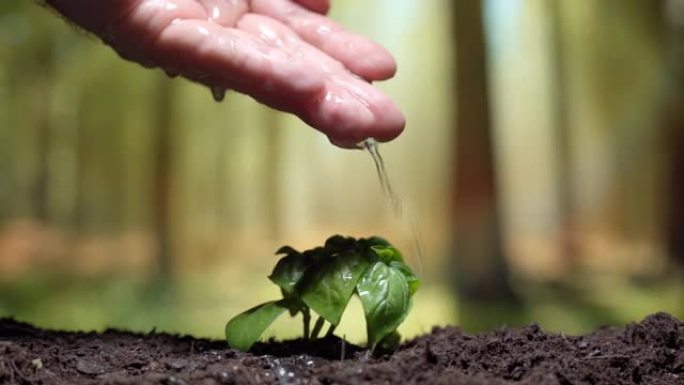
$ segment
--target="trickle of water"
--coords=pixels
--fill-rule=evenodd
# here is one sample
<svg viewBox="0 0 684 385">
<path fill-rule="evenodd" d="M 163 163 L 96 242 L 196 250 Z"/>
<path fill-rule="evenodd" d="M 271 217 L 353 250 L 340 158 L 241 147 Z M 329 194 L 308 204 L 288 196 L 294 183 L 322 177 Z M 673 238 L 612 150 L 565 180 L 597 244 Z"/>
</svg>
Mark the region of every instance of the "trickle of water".
<svg viewBox="0 0 684 385">
<path fill-rule="evenodd" d="M 220 102 L 224 100 L 227 91 L 225 88 L 218 86 L 212 86 L 210 87 L 213 98 L 216 102 Z"/>
<path fill-rule="evenodd" d="M 394 211 L 394 213 L 397 218 L 401 218 L 403 213 L 403 200 L 395 192 L 389 179 L 385 166 L 384 161 L 379 151 L 379 146 L 377 140 L 370 138 L 362 142 L 360 145 L 368 151 L 373 159 L 381 187 L 384 194 L 389 201 Z"/>
<path fill-rule="evenodd" d="M 367 150 L 370 154 L 374 162 L 382 191 L 392 207 L 394 214 L 397 219 L 402 219 L 403 215 L 403 201 L 400 196 L 396 193 L 391 184 L 389 178 L 383 159 L 379 151 L 379 144 L 375 139 L 371 138 L 359 143 L 358 147 Z M 416 256 L 418 275 L 422 275 L 423 267 L 422 261 L 423 255 L 422 238 L 420 234 L 417 215 L 412 215 L 409 221 L 411 234 L 413 242 L 414 255 Z"/>
<path fill-rule="evenodd" d="M 416 255 L 416 260 L 418 275 L 421 276 L 423 275 L 423 239 L 419 227 L 419 221 L 417 215 L 413 215 L 410 221 L 411 231 L 413 243 L 413 247 L 414 255 Z"/>
</svg>

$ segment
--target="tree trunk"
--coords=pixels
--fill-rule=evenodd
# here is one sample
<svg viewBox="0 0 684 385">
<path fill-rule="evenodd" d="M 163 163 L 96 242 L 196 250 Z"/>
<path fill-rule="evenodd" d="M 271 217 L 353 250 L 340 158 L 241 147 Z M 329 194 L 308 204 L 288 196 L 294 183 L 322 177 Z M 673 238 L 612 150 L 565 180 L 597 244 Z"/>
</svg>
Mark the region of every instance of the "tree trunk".
<svg viewBox="0 0 684 385">
<path fill-rule="evenodd" d="M 453 252 L 456 288 L 461 302 L 461 325 L 467 329 L 486 329 L 511 320 L 516 312 L 501 311 L 517 302 L 508 282 L 508 270 L 502 244 L 499 205 L 494 160 L 494 151 L 488 92 L 486 48 L 483 20 L 482 1 L 468 0 L 453 1 L 454 40 L 456 44 L 456 98 L 454 187 L 452 204 L 454 223 Z"/>
<path fill-rule="evenodd" d="M 170 218 L 171 200 L 171 166 L 173 161 L 172 138 L 172 127 L 171 118 L 173 114 L 172 104 L 173 100 L 173 87 L 169 79 L 161 78 L 157 94 L 158 102 L 156 110 L 157 116 L 155 125 L 153 154 L 154 158 L 153 169 L 153 184 L 151 208 L 153 224 L 157 246 L 156 265 L 157 267 L 155 281 L 160 288 L 166 287 L 170 280 L 172 266 L 172 252 Z"/>
<path fill-rule="evenodd" d="M 559 231 L 559 251 L 563 263 L 572 264 L 579 256 L 579 249 L 574 199 L 574 172 L 571 151 L 571 132 L 569 125 L 568 107 L 569 103 L 568 91 L 566 83 L 567 75 L 563 21 L 563 17 L 560 0 L 553 0 L 547 3 L 551 17 L 550 23 L 551 67 L 552 76 L 551 91 L 554 126 L 554 147 L 556 170 Z"/>
<path fill-rule="evenodd" d="M 665 135 L 664 148 L 668 158 L 668 173 L 669 193 L 665 216 L 667 229 L 667 239 L 669 254 L 675 264 L 684 270 L 684 180 L 681 175 L 684 168 L 684 27 L 682 19 L 684 15 L 684 0 L 670 0 L 671 4 L 679 3 L 679 7 L 672 6 L 670 12 L 678 10 L 682 13 L 678 15 L 670 14 L 670 26 L 668 38 L 668 59 L 667 67 L 670 78 L 665 100 L 664 117 Z"/>
<path fill-rule="evenodd" d="M 282 154 L 283 130 L 280 123 L 280 113 L 275 111 L 269 111 L 264 113 L 265 125 L 264 129 L 267 129 L 266 144 L 266 166 L 265 179 L 266 193 L 264 197 L 264 203 L 266 208 L 267 226 L 267 236 L 271 239 L 278 239 L 281 234 L 281 217 L 280 219 L 281 208 L 280 204 L 281 198 L 280 194 L 281 176 L 281 169 L 279 166 L 282 161 Z"/>
</svg>

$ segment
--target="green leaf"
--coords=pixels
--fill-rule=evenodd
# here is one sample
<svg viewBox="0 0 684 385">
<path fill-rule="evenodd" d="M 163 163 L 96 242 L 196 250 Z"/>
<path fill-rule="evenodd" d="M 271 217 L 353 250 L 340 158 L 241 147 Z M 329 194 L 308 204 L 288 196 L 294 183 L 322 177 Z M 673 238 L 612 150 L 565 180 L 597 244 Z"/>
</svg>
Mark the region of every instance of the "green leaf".
<svg viewBox="0 0 684 385">
<path fill-rule="evenodd" d="M 391 262 L 389 267 L 396 269 L 402 273 L 406 279 L 409 289 L 410 295 L 413 296 L 420 286 L 422 282 L 418 278 L 412 271 L 409 266 L 404 263 L 400 262 Z"/>
<path fill-rule="evenodd" d="M 286 293 L 282 288 L 281 290 L 284 300 L 283 305 L 288 307 L 289 312 L 290 316 L 294 317 L 300 312 L 304 312 L 308 307 L 298 298 L 297 294 L 290 294 Z"/>
<path fill-rule="evenodd" d="M 310 269 L 302 280 L 301 297 L 305 304 L 333 325 L 338 325 L 345 309 L 353 293 L 358 280 L 371 263 L 364 257 L 356 253 L 346 253 L 322 260 L 320 264 L 314 268 Z"/>
<path fill-rule="evenodd" d="M 272 301 L 260 305 L 246 311 L 234 317 L 226 324 L 225 331 L 226 339 L 228 343 L 232 348 L 243 351 L 248 351 L 251 347 L 261 336 L 267 327 L 279 316 L 288 309 L 287 304 L 283 301 Z"/>
<path fill-rule="evenodd" d="M 376 255 L 379 259 L 387 264 L 394 262 L 403 262 L 403 256 L 399 250 L 392 246 L 375 245 L 370 247 L 370 248 Z"/>
<path fill-rule="evenodd" d="M 362 242 L 366 243 L 369 247 L 376 246 L 392 246 L 387 240 L 381 237 L 377 236 L 373 236 L 366 239 L 363 239 Z"/>
<path fill-rule="evenodd" d="M 284 246 L 283 246 L 277 250 L 275 254 L 278 255 L 290 255 L 299 254 L 299 252 L 295 249 L 290 246 L 286 246 L 288 245 Z"/>
<path fill-rule="evenodd" d="M 317 248 L 310 249 L 303 252 L 302 255 L 303 255 L 310 260 L 312 264 L 318 263 L 330 255 L 324 247 L 315 247 Z"/>
<path fill-rule="evenodd" d="M 395 351 L 399 347 L 401 340 L 401 335 L 395 330 L 389 334 L 380 341 L 377 346 L 381 349 L 385 351 Z"/>
<path fill-rule="evenodd" d="M 327 239 L 324 246 L 326 250 L 333 253 L 340 252 L 351 249 L 355 245 L 356 241 L 355 239 L 346 237 L 340 235 L 336 235 Z"/>
<path fill-rule="evenodd" d="M 367 270 L 358 282 L 357 289 L 364 311 L 367 325 L 368 345 L 374 346 L 384 338 L 396 330 L 409 312 L 411 304 L 409 286 L 405 277 L 398 269 L 393 268 L 382 262 L 377 262 Z"/>
<path fill-rule="evenodd" d="M 274 283 L 280 287 L 286 297 L 295 295 L 296 286 L 311 264 L 309 256 L 297 253 L 295 254 L 291 254 L 280 259 L 276 265 L 272 273 L 268 278 Z"/>
</svg>

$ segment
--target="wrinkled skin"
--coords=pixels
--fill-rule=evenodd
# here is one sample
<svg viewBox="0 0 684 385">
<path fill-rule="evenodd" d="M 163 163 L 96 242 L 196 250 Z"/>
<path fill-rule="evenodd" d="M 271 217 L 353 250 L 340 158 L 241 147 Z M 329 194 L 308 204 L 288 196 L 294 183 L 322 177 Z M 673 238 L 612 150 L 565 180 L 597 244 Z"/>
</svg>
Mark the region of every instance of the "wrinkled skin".
<svg viewBox="0 0 684 385">
<path fill-rule="evenodd" d="M 102 38 L 123 57 L 149 67 L 160 67 L 170 74 L 177 74 L 218 89 L 231 89 L 244 93 L 269 106 L 295 114 L 307 123 L 327 135 L 332 142 L 341 147 L 352 147 L 369 136 L 385 142 L 401 134 L 405 123 L 403 113 L 387 96 L 371 85 L 372 81 L 388 79 L 394 75 L 397 66 L 391 55 L 382 47 L 361 36 L 350 33 L 325 16 L 330 5 L 328 0 L 49 0 L 50 4 L 73 21 Z"/>
</svg>

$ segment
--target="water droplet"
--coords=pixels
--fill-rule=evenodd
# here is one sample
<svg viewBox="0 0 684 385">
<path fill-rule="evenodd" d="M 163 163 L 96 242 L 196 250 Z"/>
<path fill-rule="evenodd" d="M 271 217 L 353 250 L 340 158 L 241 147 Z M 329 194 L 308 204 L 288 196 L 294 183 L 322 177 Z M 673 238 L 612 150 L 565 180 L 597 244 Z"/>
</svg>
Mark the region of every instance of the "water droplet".
<svg viewBox="0 0 684 385">
<path fill-rule="evenodd" d="M 197 26 L 196 29 L 199 33 L 205 36 L 209 36 L 210 34 L 209 30 L 206 28 L 202 26 Z"/>
<path fill-rule="evenodd" d="M 211 92 L 213 97 L 216 102 L 220 102 L 224 100 L 227 91 L 225 88 L 218 86 L 212 86 L 211 88 L 210 86 Z"/>
<path fill-rule="evenodd" d="M 218 20 L 221 16 L 221 11 L 219 7 L 215 6 L 214 6 L 212 10 L 210 19 L 213 21 L 214 21 Z"/>
</svg>

